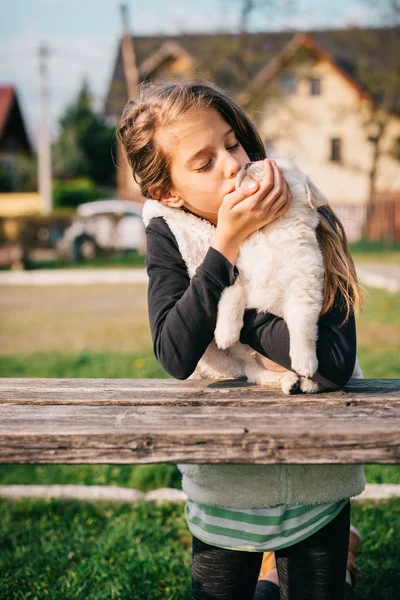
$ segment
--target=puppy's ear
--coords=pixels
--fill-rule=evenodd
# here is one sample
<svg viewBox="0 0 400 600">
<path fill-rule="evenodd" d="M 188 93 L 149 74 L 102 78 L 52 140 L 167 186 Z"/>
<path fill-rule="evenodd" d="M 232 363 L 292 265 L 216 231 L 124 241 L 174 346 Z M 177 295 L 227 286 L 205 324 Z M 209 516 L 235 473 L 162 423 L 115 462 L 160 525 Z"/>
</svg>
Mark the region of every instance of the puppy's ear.
<svg viewBox="0 0 400 600">
<path fill-rule="evenodd" d="M 307 199 L 311 207 L 311 208 L 315 209 L 322 206 L 328 205 L 328 201 L 321 191 L 315 185 L 307 175 L 305 185 L 306 189 Z"/>
</svg>

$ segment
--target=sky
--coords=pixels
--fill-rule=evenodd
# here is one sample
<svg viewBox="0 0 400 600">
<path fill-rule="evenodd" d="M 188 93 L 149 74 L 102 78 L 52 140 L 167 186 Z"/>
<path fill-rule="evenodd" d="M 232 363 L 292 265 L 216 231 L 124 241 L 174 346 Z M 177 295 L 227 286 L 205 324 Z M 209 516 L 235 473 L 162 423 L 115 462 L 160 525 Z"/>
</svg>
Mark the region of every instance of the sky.
<svg viewBox="0 0 400 600">
<path fill-rule="evenodd" d="M 69 104 L 74 101 L 84 78 L 88 78 L 96 110 L 101 112 L 112 73 L 121 31 L 120 1 L 112 0 L 0 0 L 0 84 L 10 84 L 16 87 L 26 125 L 32 141 L 36 143 L 40 114 L 40 92 L 38 52 L 40 44 L 46 44 L 49 49 L 50 118 L 53 137 L 57 135 L 59 120 Z M 129 9 L 130 28 L 134 34 L 141 35 L 220 31 L 237 32 L 241 0 L 148 0 L 124 0 Z M 265 9 L 249 22 L 250 31 L 274 31 L 290 28 L 303 30 L 319 28 L 341 28 L 353 25 L 364 26 L 374 26 L 387 23 L 378 20 L 375 4 L 379 4 L 382 0 L 269 0 L 275 8 Z M 378 16 L 382 20 L 382 10 Z"/>
</svg>

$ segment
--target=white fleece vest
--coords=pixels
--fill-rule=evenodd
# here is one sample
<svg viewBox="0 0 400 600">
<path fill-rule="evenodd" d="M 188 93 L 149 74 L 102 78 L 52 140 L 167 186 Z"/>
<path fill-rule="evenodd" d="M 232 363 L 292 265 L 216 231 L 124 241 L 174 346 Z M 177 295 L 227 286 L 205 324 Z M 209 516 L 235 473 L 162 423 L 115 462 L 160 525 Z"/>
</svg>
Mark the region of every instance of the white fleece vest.
<svg viewBox="0 0 400 600">
<path fill-rule="evenodd" d="M 365 489 L 364 465 L 330 465 L 326 464 L 306 465 L 265 465 L 231 464 L 216 465 L 210 464 L 179 464 L 178 467 L 182 474 L 182 488 L 191 500 L 206 505 L 238 509 L 271 507 L 280 504 L 318 504 L 337 501 L 344 498 L 358 495 Z M 211 223 L 183 210 L 170 208 L 155 200 L 147 200 L 144 206 L 142 217 L 146 227 L 152 218 L 161 217 L 165 219 L 177 242 L 182 257 L 186 264 L 191 279 L 195 273 L 214 238 L 215 228 Z M 229 352 L 219 350 L 213 341 L 199 362 L 195 371 L 190 378 L 230 378 L 242 375 L 238 363 L 229 356 Z"/>
</svg>

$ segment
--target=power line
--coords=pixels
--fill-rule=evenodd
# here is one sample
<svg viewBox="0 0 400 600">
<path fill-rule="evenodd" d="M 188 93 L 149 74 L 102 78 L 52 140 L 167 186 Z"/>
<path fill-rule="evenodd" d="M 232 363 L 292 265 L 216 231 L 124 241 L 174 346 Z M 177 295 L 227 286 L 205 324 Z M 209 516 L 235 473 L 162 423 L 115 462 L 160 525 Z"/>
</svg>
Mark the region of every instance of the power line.
<svg viewBox="0 0 400 600">
<path fill-rule="evenodd" d="M 96 55 L 72 51 L 52 46 L 46 46 L 49 55 L 56 55 L 68 58 L 75 60 L 83 60 L 81 59 L 97 61 L 105 59 L 111 55 L 111 50 L 107 53 L 105 50 L 103 55 L 100 53 Z M 26 49 L 24 50 L 20 50 L 16 52 L 4 51 L 0 50 L 0 56 L 6 58 L 21 58 L 25 59 L 28 58 L 32 59 L 36 59 L 36 49 Z"/>
<path fill-rule="evenodd" d="M 83 60 L 81 59 L 97 61 L 102 60 L 109 58 L 110 54 L 109 52 L 107 57 L 105 54 L 91 55 L 93 54 L 80 53 L 68 50 L 52 47 L 51 50 L 52 53 L 60 56 L 74 60 Z"/>
<path fill-rule="evenodd" d="M 5 58 L 9 57 L 10 58 L 25 58 L 37 59 L 37 54 L 36 56 L 37 49 L 35 48 L 36 49 L 26 50 L 15 52 L 5 51 L 5 52 L 0 50 L 0 56 Z"/>
</svg>

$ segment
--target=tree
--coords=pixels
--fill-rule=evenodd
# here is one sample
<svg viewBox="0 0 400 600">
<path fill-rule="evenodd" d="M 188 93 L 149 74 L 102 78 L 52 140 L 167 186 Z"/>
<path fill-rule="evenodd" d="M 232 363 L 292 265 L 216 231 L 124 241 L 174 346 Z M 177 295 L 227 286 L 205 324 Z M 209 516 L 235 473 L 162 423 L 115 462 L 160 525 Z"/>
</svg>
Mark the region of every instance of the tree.
<svg viewBox="0 0 400 600">
<path fill-rule="evenodd" d="M 21 152 L 12 162 L 0 162 L 0 192 L 32 192 L 37 191 L 37 156 L 29 156 Z"/>
<path fill-rule="evenodd" d="M 376 13 L 376 17 L 380 20 L 386 25 L 389 24 L 393 26 L 400 23 L 400 0 L 362 0 L 365 4 L 369 6 Z"/>
<path fill-rule="evenodd" d="M 282 14 L 293 12 L 296 4 L 296 0 L 282 0 L 278 3 L 277 0 L 234 0 L 234 4 L 238 5 L 238 30 L 239 34 L 235 39 L 235 53 L 229 57 L 234 60 L 236 70 L 238 73 L 236 78 L 241 88 L 247 86 L 251 81 L 251 74 L 253 70 L 250 65 L 255 60 L 254 51 L 251 47 L 249 25 L 254 14 L 260 18 L 267 16 L 271 19 L 277 14 L 284 15 Z M 231 7 L 232 1 L 230 0 L 229 5 Z M 224 4 L 225 0 L 219 0 Z"/>
<path fill-rule="evenodd" d="M 398 153 L 398 137 L 388 140 L 388 136 L 392 135 L 389 130 L 393 114 L 398 114 L 400 109 L 400 70 L 398 62 L 398 54 L 399 44 L 398 39 L 399 29 L 388 29 L 385 38 L 385 45 L 382 49 L 382 38 L 374 30 L 354 30 L 354 38 L 357 42 L 358 50 L 354 67 L 356 78 L 369 95 L 369 99 L 363 102 L 359 112 L 366 138 L 371 145 L 371 159 L 369 173 L 369 185 L 368 202 L 372 203 L 375 195 L 380 161 L 384 157 L 390 156 L 395 158 Z"/>
<path fill-rule="evenodd" d="M 61 131 L 58 139 L 54 147 L 54 173 L 62 178 L 86 177 L 98 184 L 103 185 L 114 184 L 115 176 L 115 169 L 113 161 L 114 149 L 114 128 L 107 126 L 100 117 L 95 114 L 92 107 L 92 99 L 87 81 L 85 80 L 79 93 L 76 102 L 69 106 L 60 121 Z"/>
</svg>

